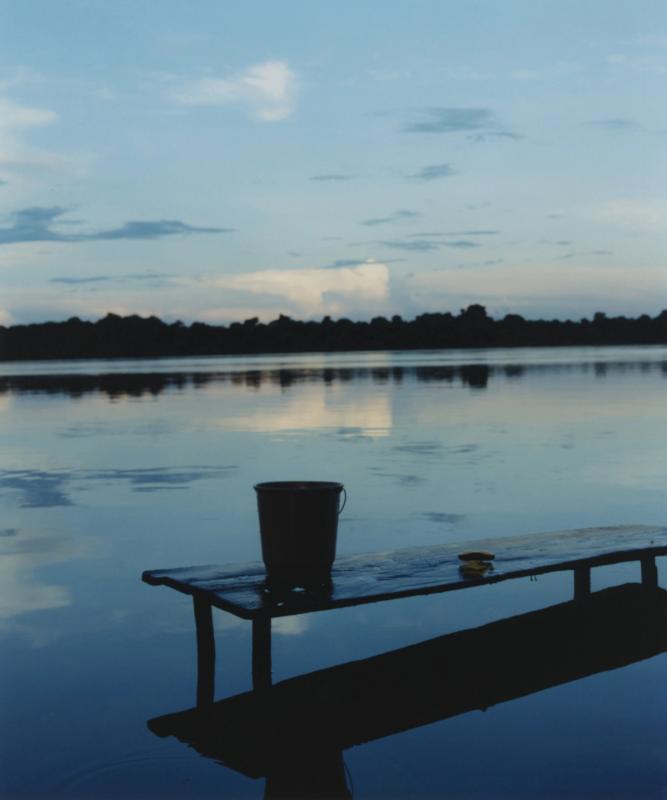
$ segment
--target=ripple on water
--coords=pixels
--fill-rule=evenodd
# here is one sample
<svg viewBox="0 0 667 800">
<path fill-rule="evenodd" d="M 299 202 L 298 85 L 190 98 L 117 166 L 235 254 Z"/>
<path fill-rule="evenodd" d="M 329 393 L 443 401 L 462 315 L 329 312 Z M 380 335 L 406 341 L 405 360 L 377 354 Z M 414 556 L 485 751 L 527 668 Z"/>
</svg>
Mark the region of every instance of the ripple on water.
<svg viewBox="0 0 667 800">
<path fill-rule="evenodd" d="M 173 766 L 191 761 L 195 757 L 200 758 L 191 751 L 183 748 L 176 755 L 171 748 L 165 748 L 163 742 L 158 742 L 154 747 L 116 754 L 108 758 L 93 760 L 61 776 L 56 776 L 52 793 L 65 795 L 73 793 L 82 788 L 89 788 L 107 783 L 109 776 L 115 773 L 129 772 L 139 767 L 150 767 L 151 774 L 155 775 L 158 770 L 162 770 L 166 765 Z"/>
</svg>

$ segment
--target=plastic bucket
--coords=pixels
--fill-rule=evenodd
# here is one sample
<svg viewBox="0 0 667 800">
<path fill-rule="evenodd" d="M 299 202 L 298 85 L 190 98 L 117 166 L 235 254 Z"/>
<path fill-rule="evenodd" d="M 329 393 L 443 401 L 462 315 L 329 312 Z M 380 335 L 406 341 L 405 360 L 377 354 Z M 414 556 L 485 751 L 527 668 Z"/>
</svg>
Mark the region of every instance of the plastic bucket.
<svg viewBox="0 0 667 800">
<path fill-rule="evenodd" d="M 327 579 L 335 559 L 338 517 L 345 503 L 346 495 L 342 484 L 335 482 L 313 481 L 261 482 L 254 487 L 257 495 L 263 561 L 270 582 L 303 585 L 320 582 Z M 343 504 L 339 504 L 343 493 Z"/>
</svg>

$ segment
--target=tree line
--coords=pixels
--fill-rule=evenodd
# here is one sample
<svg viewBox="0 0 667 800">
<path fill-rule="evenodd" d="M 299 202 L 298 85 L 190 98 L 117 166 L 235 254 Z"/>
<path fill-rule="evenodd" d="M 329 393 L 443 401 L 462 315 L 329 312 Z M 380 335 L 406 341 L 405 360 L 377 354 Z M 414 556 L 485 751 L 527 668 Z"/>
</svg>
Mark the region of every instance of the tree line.
<svg viewBox="0 0 667 800">
<path fill-rule="evenodd" d="M 221 355 L 292 352 L 491 347 L 648 344 L 667 344 L 667 309 L 655 317 L 644 314 L 636 318 L 610 317 L 603 312 L 596 312 L 592 319 L 570 320 L 528 320 L 517 314 L 508 314 L 497 320 L 489 317 L 484 306 L 474 303 L 456 315 L 449 313 L 425 313 L 408 322 L 396 314 L 389 319 L 379 316 L 368 321 L 334 320 L 327 316 L 320 321 L 299 321 L 284 315 L 264 324 L 256 317 L 224 326 L 197 322 L 187 325 L 181 322 L 167 323 L 154 316 L 121 316 L 111 313 L 94 322 L 73 317 L 65 321 L 0 327 L 0 360 L 7 360 Z"/>
</svg>

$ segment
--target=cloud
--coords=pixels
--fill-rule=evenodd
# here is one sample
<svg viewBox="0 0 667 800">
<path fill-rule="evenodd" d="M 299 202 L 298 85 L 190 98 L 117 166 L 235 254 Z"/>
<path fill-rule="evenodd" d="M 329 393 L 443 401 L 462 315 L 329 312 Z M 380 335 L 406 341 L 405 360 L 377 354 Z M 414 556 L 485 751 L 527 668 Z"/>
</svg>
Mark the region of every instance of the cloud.
<svg viewBox="0 0 667 800">
<path fill-rule="evenodd" d="M 429 236 L 423 234 L 423 238 L 410 237 L 400 240 L 384 240 L 377 242 L 377 244 L 394 249 L 412 252 L 420 252 L 425 253 L 434 252 L 443 247 L 462 249 L 474 248 L 481 246 L 477 243 L 468 239 L 464 239 L 449 241 L 443 241 L 441 237 L 447 234 L 434 234 Z"/>
<path fill-rule="evenodd" d="M 418 121 L 406 123 L 403 128 L 403 132 L 422 133 L 451 133 L 480 130 L 493 128 L 496 124 L 494 115 L 489 109 L 481 108 L 449 108 L 436 107 L 422 109 L 418 112 L 424 117 Z"/>
<path fill-rule="evenodd" d="M 421 238 L 440 237 L 465 236 L 479 236 L 498 235 L 501 231 L 493 229 L 471 229 L 469 230 L 442 232 L 428 232 L 408 234 L 408 238 L 418 237 Z"/>
<path fill-rule="evenodd" d="M 600 249 L 596 250 L 572 252 L 556 257 L 557 260 L 568 260 L 576 258 L 580 258 L 590 256 L 605 256 L 612 255 L 612 251 L 607 249 Z"/>
<path fill-rule="evenodd" d="M 462 248 L 464 249 L 477 247 L 481 246 L 477 243 L 469 240 L 455 240 L 457 241 L 443 242 L 444 246 L 454 248 Z"/>
<path fill-rule="evenodd" d="M 495 138 L 518 140 L 524 138 L 519 134 L 503 128 L 498 122 L 493 112 L 487 108 L 453 108 L 433 107 L 418 110 L 423 119 L 404 124 L 402 131 L 410 133 L 432 133 L 437 134 L 462 133 L 468 133 L 468 139 L 475 142 L 482 142 Z"/>
<path fill-rule="evenodd" d="M 129 282 L 136 281 L 140 282 L 159 281 L 165 281 L 175 276 L 157 273 L 130 273 L 116 276 L 112 275 L 105 275 L 84 277 L 72 276 L 64 276 L 51 278 L 49 282 L 53 283 L 76 286 L 95 283 L 110 282 Z"/>
<path fill-rule="evenodd" d="M 88 233 L 63 233 L 53 229 L 53 225 L 61 224 L 79 224 L 80 221 L 60 219 L 69 213 L 69 209 L 59 206 L 31 207 L 12 212 L 9 216 L 11 225 L 0 228 L 0 244 L 46 241 L 59 242 L 74 242 L 129 239 L 155 239 L 172 235 L 186 235 L 198 233 L 225 233 L 235 230 L 231 228 L 198 227 L 176 220 L 129 221 L 117 228 Z"/>
<path fill-rule="evenodd" d="M 7 172 L 20 172 L 44 169 L 69 170 L 80 172 L 87 166 L 88 158 L 68 156 L 26 144 L 23 139 L 29 129 L 47 127 L 59 119 L 56 113 L 47 109 L 21 105 L 6 97 L 0 95 L 0 163 Z"/>
<path fill-rule="evenodd" d="M 380 218 L 374 218 L 362 221 L 360 224 L 368 226 L 373 226 L 396 222 L 403 220 L 414 219 L 421 216 L 419 213 L 408 209 L 400 209 L 388 216 Z"/>
<path fill-rule="evenodd" d="M 638 129 L 640 126 L 634 121 L 624 118 L 612 118 L 597 120 L 593 120 L 586 123 L 588 125 L 616 130 L 623 130 Z"/>
<path fill-rule="evenodd" d="M 239 307 L 254 310 L 253 314 L 266 319 L 273 319 L 280 313 L 291 315 L 301 318 L 325 315 L 356 314 L 364 318 L 370 313 L 380 313 L 388 310 L 389 286 L 389 271 L 385 263 L 366 262 L 357 266 L 332 269 L 320 269 L 268 270 L 207 279 L 205 286 L 209 297 L 217 289 L 225 306 L 211 310 L 206 316 L 210 319 L 238 319 Z"/>
<path fill-rule="evenodd" d="M 450 232 L 445 235 L 454 236 L 483 236 L 496 235 L 500 234 L 500 231 L 495 229 L 473 229 L 471 230 L 467 230 L 456 232 Z"/>
<path fill-rule="evenodd" d="M 335 269 L 345 267 L 356 267 L 366 262 L 362 259 L 340 259 L 335 261 L 330 264 L 324 266 L 323 268 L 328 269 Z"/>
<path fill-rule="evenodd" d="M 324 174 L 312 176 L 309 177 L 309 180 L 314 181 L 324 182 L 335 181 L 345 181 L 350 180 L 356 176 L 347 174 L 337 173 L 327 173 L 329 174 Z"/>
<path fill-rule="evenodd" d="M 67 241 L 67 235 L 61 234 L 51 229 L 51 225 L 61 216 L 68 213 L 68 209 L 58 206 L 49 207 L 32 207 L 19 210 L 9 214 L 11 226 L 0 228 L 0 244 L 9 244 L 19 242 L 52 241 Z"/>
<path fill-rule="evenodd" d="M 660 233 L 664 233 L 665 219 L 667 215 L 667 204 L 659 201 L 655 202 L 650 200 L 611 200 L 579 211 L 579 216 L 600 223 L 608 224 L 623 229 L 630 229 Z"/>
<path fill-rule="evenodd" d="M 496 131 L 491 131 L 470 135 L 468 139 L 475 142 L 483 142 L 494 139 L 507 139 L 517 141 L 524 138 L 522 135 L 511 131 L 503 130 L 498 130 Z"/>
<path fill-rule="evenodd" d="M 356 267 L 364 264 L 373 263 L 373 259 L 339 259 L 329 264 L 323 265 L 322 269 L 336 269 L 348 267 Z M 382 264 L 396 263 L 405 261 L 405 258 L 393 258 L 389 259 L 383 259 Z"/>
<path fill-rule="evenodd" d="M 121 227 L 84 235 L 83 240 L 149 239 L 154 239 L 172 235 L 187 235 L 195 233 L 224 233 L 231 232 L 235 229 L 229 228 L 203 227 L 193 226 L 177 220 L 158 220 L 154 221 L 131 221 L 124 223 Z"/>
<path fill-rule="evenodd" d="M 380 241 L 377 243 L 389 248 L 412 252 L 432 252 L 436 251 L 440 248 L 442 243 L 427 239 L 412 239 L 408 240 L 386 240 Z"/>
<path fill-rule="evenodd" d="M 276 122 L 287 118 L 294 111 L 297 93 L 297 82 L 295 74 L 284 60 L 271 60 L 252 65 L 242 72 L 223 78 L 203 77 L 187 83 L 179 91 L 172 94 L 172 98 L 180 104 L 194 106 L 219 106 L 238 105 L 247 109 L 252 116 L 264 122 Z"/>
<path fill-rule="evenodd" d="M 457 174 L 457 171 L 448 164 L 446 163 L 440 164 L 426 165 L 421 170 L 414 174 L 408 175 L 409 178 L 427 181 L 435 180 L 439 178 L 448 177 Z"/>
<path fill-rule="evenodd" d="M 17 104 L 7 98 L 0 98 L 0 124 L 3 131 L 22 128 L 37 127 L 50 124 L 58 118 L 55 112 L 46 109 L 23 106 Z"/>
<path fill-rule="evenodd" d="M 50 283 L 55 283 L 69 285 L 89 284 L 92 283 L 106 282 L 111 280 L 111 276 L 92 276 L 90 277 L 55 277 L 50 279 Z"/>
</svg>

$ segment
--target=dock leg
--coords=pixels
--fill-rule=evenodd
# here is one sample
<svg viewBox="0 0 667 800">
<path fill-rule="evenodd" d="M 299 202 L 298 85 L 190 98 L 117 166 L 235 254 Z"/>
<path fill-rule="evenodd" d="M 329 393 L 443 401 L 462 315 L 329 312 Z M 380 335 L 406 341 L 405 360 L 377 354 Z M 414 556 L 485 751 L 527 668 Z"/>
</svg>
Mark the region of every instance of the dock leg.
<svg viewBox="0 0 667 800">
<path fill-rule="evenodd" d="M 642 585 L 655 590 L 658 586 L 658 573 L 654 555 L 641 559 L 641 577 Z"/>
<path fill-rule="evenodd" d="M 574 601 L 582 600 L 590 596 L 591 590 L 591 584 L 590 567 L 583 566 L 574 568 Z"/>
<path fill-rule="evenodd" d="M 215 643 L 212 619 L 212 607 L 210 603 L 194 594 L 193 599 L 196 628 L 197 658 L 197 681 L 196 700 L 199 707 L 212 704 L 214 699 L 215 681 Z"/>
<path fill-rule="evenodd" d="M 252 620 L 252 671 L 253 689 L 257 690 L 270 687 L 272 683 L 271 666 L 271 617 L 259 617 Z"/>
</svg>

